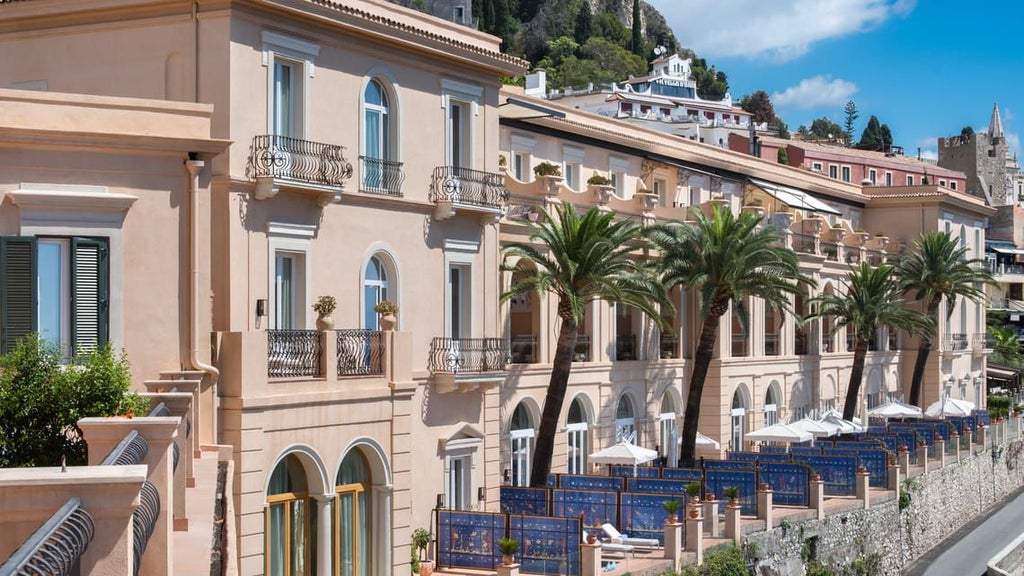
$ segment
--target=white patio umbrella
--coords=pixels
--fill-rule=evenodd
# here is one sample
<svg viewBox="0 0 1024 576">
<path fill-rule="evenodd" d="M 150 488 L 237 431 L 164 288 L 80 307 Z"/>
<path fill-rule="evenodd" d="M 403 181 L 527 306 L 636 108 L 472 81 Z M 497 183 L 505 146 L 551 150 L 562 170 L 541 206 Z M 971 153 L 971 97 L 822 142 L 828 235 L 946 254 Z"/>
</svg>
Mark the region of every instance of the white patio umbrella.
<svg viewBox="0 0 1024 576">
<path fill-rule="evenodd" d="M 812 433 L 796 428 L 791 425 L 782 423 L 777 423 L 751 432 L 744 435 L 744 440 L 751 440 L 773 442 L 786 442 L 788 443 L 810 441 L 813 437 Z"/>
<path fill-rule="evenodd" d="M 720 449 L 720 443 L 701 433 L 697 432 L 695 445 L 698 447 L 706 447 L 716 449 Z"/>
<path fill-rule="evenodd" d="M 970 416 L 977 406 L 971 402 L 947 397 L 932 404 L 926 409 L 925 414 L 931 417 L 960 416 Z"/>
<path fill-rule="evenodd" d="M 879 417 L 887 419 L 892 418 L 919 418 L 923 415 L 922 411 L 919 407 L 896 401 L 889 401 L 868 411 L 869 416 Z"/>
<path fill-rule="evenodd" d="M 811 433 L 814 438 L 819 438 L 832 436 L 838 433 L 839 429 L 837 426 L 831 425 L 808 418 L 803 418 L 790 424 L 791 427 Z"/>
<path fill-rule="evenodd" d="M 859 424 L 856 418 L 852 421 L 846 420 L 842 418 L 842 414 L 835 409 L 831 409 L 822 415 L 821 421 L 838 426 L 841 434 L 858 434 L 864 432 L 864 427 Z"/>
<path fill-rule="evenodd" d="M 622 441 L 617 444 L 590 454 L 588 458 L 591 463 L 598 464 L 623 465 L 632 465 L 634 469 L 634 478 L 636 475 L 636 466 L 645 463 L 652 461 L 658 458 L 658 452 L 629 443 L 625 441 Z"/>
</svg>

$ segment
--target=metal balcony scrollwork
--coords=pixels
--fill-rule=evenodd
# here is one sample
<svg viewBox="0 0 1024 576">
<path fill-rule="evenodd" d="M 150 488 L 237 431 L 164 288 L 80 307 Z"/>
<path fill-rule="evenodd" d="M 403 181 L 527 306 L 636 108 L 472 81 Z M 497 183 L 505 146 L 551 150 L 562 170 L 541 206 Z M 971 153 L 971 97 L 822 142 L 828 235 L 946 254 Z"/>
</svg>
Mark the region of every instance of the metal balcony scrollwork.
<svg viewBox="0 0 1024 576">
<path fill-rule="evenodd" d="M 430 201 L 437 203 L 449 203 L 455 205 L 473 206 L 499 212 L 504 207 L 509 199 L 509 191 L 505 188 L 503 175 L 453 166 L 441 166 L 434 169 L 430 192 Z"/>
<path fill-rule="evenodd" d="M 337 352 L 337 376 L 358 375 L 379 375 L 384 374 L 384 333 L 380 331 L 351 329 L 353 330 L 338 330 L 336 338 Z"/>
<path fill-rule="evenodd" d="M 403 164 L 400 162 L 368 157 L 360 155 L 361 181 L 361 188 L 363 192 L 396 196 L 403 196 L 401 189 L 405 176 L 402 168 Z"/>
<path fill-rule="evenodd" d="M 278 135 L 256 135 L 251 145 L 246 171 L 247 178 L 257 181 L 257 198 L 261 199 L 273 196 L 278 191 L 274 181 L 295 185 L 334 190 L 340 192 L 345 180 L 352 178 L 353 166 L 344 157 L 344 147 L 339 145 L 316 142 Z"/>
<path fill-rule="evenodd" d="M 76 497 L 72 497 L 19 547 L 0 567 L 0 576 L 66 576 L 77 572 L 79 561 L 94 537 L 95 527 L 93 519 L 81 506 L 81 501 Z"/>
<path fill-rule="evenodd" d="M 316 377 L 321 375 L 320 370 L 322 353 L 321 332 L 313 330 L 268 330 L 267 334 L 268 340 L 268 376 L 272 378 L 293 377 Z"/>
<path fill-rule="evenodd" d="M 465 339 L 445 338 L 433 338 L 431 345 L 428 368 L 433 373 L 463 374 L 499 372 L 506 370 L 511 359 L 510 348 L 507 340 L 499 338 Z"/>
<path fill-rule="evenodd" d="M 100 465 L 136 465 L 142 463 L 148 452 L 149 447 L 148 443 L 137 431 L 133 430 L 126 435 L 124 439 L 104 458 Z"/>
<path fill-rule="evenodd" d="M 134 552 L 133 559 L 134 563 L 133 574 L 138 576 L 142 558 L 154 529 L 160 513 L 161 505 L 159 493 L 155 485 L 146 479 L 143 483 L 140 492 L 140 502 L 139 506 L 132 515 L 133 529 L 133 548 Z"/>
</svg>

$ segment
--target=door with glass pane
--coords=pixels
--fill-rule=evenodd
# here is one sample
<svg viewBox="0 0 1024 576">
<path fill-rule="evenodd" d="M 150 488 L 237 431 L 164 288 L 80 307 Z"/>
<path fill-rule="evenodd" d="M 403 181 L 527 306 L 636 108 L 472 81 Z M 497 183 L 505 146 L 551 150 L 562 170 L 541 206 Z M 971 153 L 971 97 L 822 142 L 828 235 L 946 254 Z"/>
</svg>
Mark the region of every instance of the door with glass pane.
<svg viewBox="0 0 1024 576">
<path fill-rule="evenodd" d="M 352 450 L 346 456 L 338 472 L 335 489 L 337 497 L 335 524 L 335 571 L 338 576 L 369 576 L 371 564 L 370 541 L 371 529 L 370 474 L 368 466 L 363 455 L 356 450 Z"/>
<path fill-rule="evenodd" d="M 449 458 L 448 508 L 454 510 L 470 510 L 472 505 L 470 497 L 471 465 L 470 456 L 465 456 Z"/>
<path fill-rule="evenodd" d="M 367 330 L 379 330 L 379 320 L 380 316 L 373 308 L 383 300 L 387 300 L 389 290 L 387 270 L 380 259 L 375 256 L 370 258 L 365 269 L 364 286 L 364 324 Z"/>
<path fill-rule="evenodd" d="M 274 63 L 273 96 L 271 126 L 274 135 L 286 137 L 295 137 L 295 104 L 294 99 L 295 93 L 296 67 L 294 63 L 278 59 Z"/>
<path fill-rule="evenodd" d="M 268 576 L 303 576 L 311 573 L 310 543 L 312 539 L 310 533 L 310 500 L 307 493 L 305 478 L 302 466 L 295 455 L 288 455 L 279 463 L 271 476 L 267 493 L 265 513 L 265 567 Z"/>
<path fill-rule="evenodd" d="M 731 446 L 732 450 L 741 451 L 743 447 L 745 423 L 745 409 L 741 408 L 731 410 Z"/>
<path fill-rule="evenodd" d="M 567 470 L 569 474 L 586 474 L 587 455 L 589 451 L 588 440 L 588 425 L 585 411 L 580 401 L 577 397 L 571 404 L 567 416 L 568 465 Z"/>
<path fill-rule="evenodd" d="M 513 413 L 510 424 L 511 454 L 511 478 L 513 486 L 528 486 L 530 478 L 530 466 L 533 454 L 532 450 L 535 434 L 534 426 L 528 409 L 520 403 Z"/>
<path fill-rule="evenodd" d="M 72 356 L 71 340 L 70 303 L 71 299 L 70 258 L 70 240 L 58 238 L 38 238 L 37 243 L 37 312 L 39 336 L 49 344 L 60 347 L 63 359 Z"/>
<path fill-rule="evenodd" d="M 278 252 L 275 258 L 275 278 L 274 289 L 275 323 L 274 328 L 280 330 L 297 329 L 297 312 L 296 308 L 298 275 L 298 256 L 292 253 Z"/>
</svg>

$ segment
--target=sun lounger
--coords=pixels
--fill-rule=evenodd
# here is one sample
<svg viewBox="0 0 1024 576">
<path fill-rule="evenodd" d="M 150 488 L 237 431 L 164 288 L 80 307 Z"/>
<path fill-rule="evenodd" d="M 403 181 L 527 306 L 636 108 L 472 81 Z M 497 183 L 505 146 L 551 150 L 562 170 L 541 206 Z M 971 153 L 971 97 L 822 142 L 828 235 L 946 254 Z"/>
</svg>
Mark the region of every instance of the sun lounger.
<svg viewBox="0 0 1024 576">
<path fill-rule="evenodd" d="M 602 529 L 607 537 L 611 540 L 612 543 L 635 546 L 646 547 L 651 548 L 658 547 L 660 544 L 658 540 L 651 538 L 630 537 L 626 535 L 621 534 L 614 526 L 609 523 L 602 524 Z"/>
<path fill-rule="evenodd" d="M 624 555 L 634 552 L 634 546 L 630 544 L 618 543 L 607 541 L 602 541 L 601 544 L 602 550 L 602 554 L 607 553 L 620 553 Z M 582 534 L 583 541 L 586 542 L 587 536 L 587 532 L 584 530 Z"/>
</svg>

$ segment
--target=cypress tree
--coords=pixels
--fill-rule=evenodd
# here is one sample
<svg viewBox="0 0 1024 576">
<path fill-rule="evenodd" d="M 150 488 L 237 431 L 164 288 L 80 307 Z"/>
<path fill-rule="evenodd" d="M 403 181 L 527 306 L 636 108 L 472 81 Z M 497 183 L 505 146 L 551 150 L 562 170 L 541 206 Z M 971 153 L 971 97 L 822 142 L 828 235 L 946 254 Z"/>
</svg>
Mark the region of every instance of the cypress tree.
<svg viewBox="0 0 1024 576">
<path fill-rule="evenodd" d="M 643 37 L 642 39 L 640 0 L 633 0 L 632 15 L 632 27 L 631 50 L 634 54 L 643 56 Z"/>
<path fill-rule="evenodd" d="M 593 17 L 590 5 L 589 0 L 584 0 L 581 5 L 577 15 L 574 31 L 574 39 L 578 44 L 583 45 L 593 34 Z"/>
</svg>

